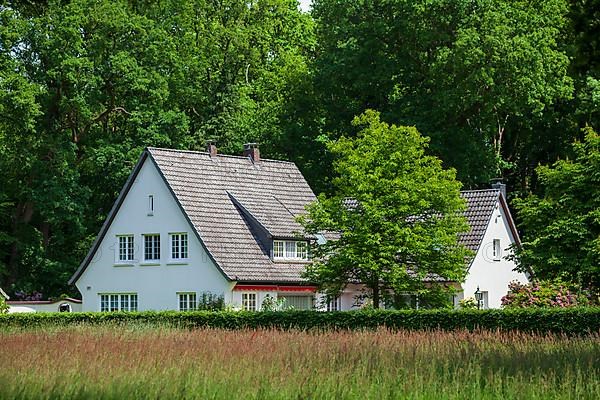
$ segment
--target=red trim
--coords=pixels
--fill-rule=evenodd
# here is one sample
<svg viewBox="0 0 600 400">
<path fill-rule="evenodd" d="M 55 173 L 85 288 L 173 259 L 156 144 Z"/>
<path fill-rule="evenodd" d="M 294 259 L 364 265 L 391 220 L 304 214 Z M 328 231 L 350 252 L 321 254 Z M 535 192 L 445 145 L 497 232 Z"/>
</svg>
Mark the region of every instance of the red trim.
<svg viewBox="0 0 600 400">
<path fill-rule="evenodd" d="M 274 291 L 281 292 L 279 291 L 296 292 L 316 292 L 317 288 L 316 286 L 299 286 L 277 285 L 242 285 L 238 284 L 232 289 L 235 291 L 243 291 L 247 290 L 252 291 Z"/>
</svg>

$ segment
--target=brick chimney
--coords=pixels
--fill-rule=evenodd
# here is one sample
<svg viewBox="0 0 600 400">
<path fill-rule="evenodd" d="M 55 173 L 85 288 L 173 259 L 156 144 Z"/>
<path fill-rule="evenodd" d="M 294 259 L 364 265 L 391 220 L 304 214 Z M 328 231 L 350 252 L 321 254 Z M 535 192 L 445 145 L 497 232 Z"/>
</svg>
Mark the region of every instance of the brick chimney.
<svg viewBox="0 0 600 400">
<path fill-rule="evenodd" d="M 206 143 L 207 152 L 208 152 L 211 158 L 217 156 L 217 150 L 216 141 L 212 140 L 208 140 Z"/>
<path fill-rule="evenodd" d="M 260 156 L 259 147 L 258 143 L 248 143 L 244 144 L 244 154 L 243 152 L 244 157 L 250 157 L 254 163 L 256 163 L 260 161 Z"/>
</svg>

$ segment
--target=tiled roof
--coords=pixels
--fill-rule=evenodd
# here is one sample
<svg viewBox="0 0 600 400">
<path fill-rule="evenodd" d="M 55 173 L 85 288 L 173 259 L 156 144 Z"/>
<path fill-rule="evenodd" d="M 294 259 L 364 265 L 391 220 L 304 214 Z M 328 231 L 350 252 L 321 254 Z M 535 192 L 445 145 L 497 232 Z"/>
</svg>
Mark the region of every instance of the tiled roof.
<svg viewBox="0 0 600 400">
<path fill-rule="evenodd" d="M 171 188 L 208 251 L 223 272 L 232 280 L 259 282 L 302 282 L 301 273 L 305 268 L 305 263 L 281 263 L 272 261 L 268 249 L 262 245 L 246 214 L 251 214 L 273 237 L 293 237 L 301 231 L 301 226 L 295 221 L 295 217 L 305 212 L 304 206 L 315 200 L 315 196 L 300 172 L 293 163 L 262 159 L 255 163 L 249 158 L 220 155 L 211 158 L 208 153 L 149 148 L 149 152 Z M 238 207 L 243 207 L 247 213 Z"/>
<path fill-rule="evenodd" d="M 461 191 L 461 196 L 467 201 L 467 207 L 464 213 L 471 230 L 467 233 L 460 235 L 459 242 L 469 249 L 475 252 L 477 251 L 482 241 L 493 212 L 498 205 L 500 191 L 496 189 L 489 189 L 485 190 L 473 190 Z"/>
</svg>

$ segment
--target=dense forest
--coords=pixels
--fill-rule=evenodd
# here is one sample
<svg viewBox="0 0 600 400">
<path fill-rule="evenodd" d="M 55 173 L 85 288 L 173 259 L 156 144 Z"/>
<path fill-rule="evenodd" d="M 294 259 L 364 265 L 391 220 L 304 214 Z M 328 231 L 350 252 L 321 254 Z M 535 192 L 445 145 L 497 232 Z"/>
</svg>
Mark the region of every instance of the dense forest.
<svg viewBox="0 0 600 400">
<path fill-rule="evenodd" d="M 549 194 L 541 181 L 538 166 L 568 159 L 589 160 L 582 147 L 571 143 L 585 139 L 599 147 L 590 130 L 600 128 L 600 0 L 315 0 L 310 14 L 299 10 L 297 0 L 53 0 L 49 1 L 3 1 L 0 6 L 0 287 L 11 293 L 40 291 L 45 297 L 77 292 L 66 283 L 84 256 L 144 146 L 202 150 L 207 140 L 216 140 L 220 153 L 241 154 L 243 142 L 258 142 L 265 157 L 295 161 L 316 193 L 333 191 L 328 141 L 357 133 L 351 120 L 366 110 L 376 110 L 387 123 L 414 126 L 430 139 L 430 150 L 448 167 L 454 167 L 464 188 L 488 188 L 491 179 L 500 178 L 509 185 L 509 200 Z M 511 202 L 523 213 L 517 216 L 523 236 L 542 233 L 530 200 Z M 600 219 L 585 233 L 595 240 L 588 263 L 596 268 L 600 260 Z M 586 188 L 600 182 L 594 168 L 582 171 L 589 177 Z M 555 188 L 559 193 L 574 178 L 570 176 Z"/>
</svg>

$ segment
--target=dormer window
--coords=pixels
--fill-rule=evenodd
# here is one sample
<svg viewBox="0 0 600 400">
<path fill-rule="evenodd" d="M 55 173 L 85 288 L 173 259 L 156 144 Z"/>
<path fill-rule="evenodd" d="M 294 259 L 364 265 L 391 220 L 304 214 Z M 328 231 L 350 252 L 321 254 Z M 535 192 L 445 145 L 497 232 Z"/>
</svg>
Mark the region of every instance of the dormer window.
<svg viewBox="0 0 600 400">
<path fill-rule="evenodd" d="M 308 244 L 306 241 L 284 240 L 273 240 L 273 259 L 286 260 L 308 260 Z"/>
</svg>

